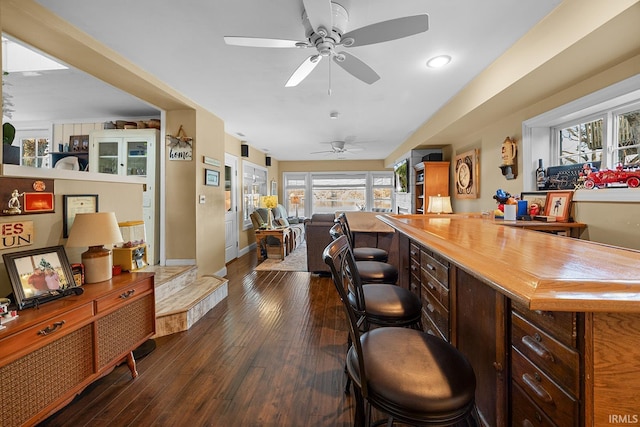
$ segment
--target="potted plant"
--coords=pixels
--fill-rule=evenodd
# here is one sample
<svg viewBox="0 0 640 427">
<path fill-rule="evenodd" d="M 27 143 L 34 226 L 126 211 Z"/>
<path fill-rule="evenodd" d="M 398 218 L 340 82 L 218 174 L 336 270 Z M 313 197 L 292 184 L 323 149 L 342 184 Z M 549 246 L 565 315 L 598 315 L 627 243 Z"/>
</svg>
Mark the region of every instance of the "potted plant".
<svg viewBox="0 0 640 427">
<path fill-rule="evenodd" d="M 11 164 L 20 165 L 20 147 L 12 145 L 15 137 L 15 128 L 12 124 L 7 122 L 3 124 L 3 155 L 2 159 L 4 164 Z"/>
</svg>

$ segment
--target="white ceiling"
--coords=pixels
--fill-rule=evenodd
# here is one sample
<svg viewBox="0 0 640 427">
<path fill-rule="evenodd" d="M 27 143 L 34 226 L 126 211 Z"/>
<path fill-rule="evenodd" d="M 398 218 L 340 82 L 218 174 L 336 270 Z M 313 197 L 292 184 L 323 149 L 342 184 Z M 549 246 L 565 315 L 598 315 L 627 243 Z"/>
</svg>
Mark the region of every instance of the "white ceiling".
<svg viewBox="0 0 640 427">
<path fill-rule="evenodd" d="M 244 36 L 304 40 L 302 0 L 135 0 L 37 0 L 44 6 L 184 94 L 225 121 L 226 132 L 280 160 L 331 159 L 339 156 L 310 153 L 329 149 L 331 140 L 347 140 L 347 147 L 360 148 L 357 152 L 339 157 L 365 159 L 381 159 L 387 156 L 445 103 L 556 6 L 561 0 L 406 0 L 393 2 L 378 0 L 337 0 L 348 10 L 349 20 L 346 31 L 393 18 L 428 13 L 431 26 L 427 32 L 399 40 L 348 49 L 377 72 L 382 78 L 372 85 L 365 84 L 325 59 L 298 87 L 284 88 L 286 81 L 312 50 L 252 48 L 225 45 L 223 36 Z M 79 72 L 59 78 L 61 71 L 46 72 L 41 84 L 28 83 L 34 95 L 41 98 L 31 120 L 108 117 L 113 115 L 138 116 L 153 114 L 148 105 L 115 96 L 113 88 L 93 83 Z M 26 119 L 32 108 L 19 104 L 20 83 L 14 81 L 16 121 Z M 427 59 L 440 54 L 451 55 L 452 63 L 441 69 L 430 69 L 425 66 Z M 334 110 L 340 114 L 336 121 L 328 117 Z M 9 80 L 29 79 L 11 75 Z M 60 90 L 67 95 L 58 99 Z"/>
</svg>

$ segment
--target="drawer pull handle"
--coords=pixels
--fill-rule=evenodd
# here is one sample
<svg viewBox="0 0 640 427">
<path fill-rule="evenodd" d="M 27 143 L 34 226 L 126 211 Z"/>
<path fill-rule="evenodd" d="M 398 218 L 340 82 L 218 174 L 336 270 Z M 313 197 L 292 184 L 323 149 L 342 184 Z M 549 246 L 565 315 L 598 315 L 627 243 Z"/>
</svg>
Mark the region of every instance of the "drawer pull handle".
<svg viewBox="0 0 640 427">
<path fill-rule="evenodd" d="M 546 403 L 550 403 L 554 400 L 549 393 L 539 384 L 539 379 L 535 378 L 528 374 L 523 374 L 522 378 L 524 382 L 540 399 Z"/>
<path fill-rule="evenodd" d="M 544 317 L 548 317 L 552 319 L 555 317 L 553 312 L 551 311 L 535 310 L 534 312 L 539 315 Z"/>
<path fill-rule="evenodd" d="M 524 336 L 522 339 L 523 344 L 531 350 L 538 356 L 543 359 L 554 363 L 554 358 L 552 353 L 550 352 L 539 342 L 541 339 L 537 333 L 535 338 L 528 336 Z"/>
<path fill-rule="evenodd" d="M 436 289 L 435 285 L 430 282 L 427 282 L 428 287 L 433 291 L 437 290 Z"/>
<path fill-rule="evenodd" d="M 135 290 L 131 289 L 133 290 L 128 290 L 128 291 L 120 295 L 120 298 L 123 299 L 129 298 L 131 296 L 135 293 Z"/>
<path fill-rule="evenodd" d="M 413 257 L 417 255 L 417 252 L 413 251 L 410 251 L 410 255 Z"/>
<path fill-rule="evenodd" d="M 427 307 L 427 308 L 432 314 L 434 311 L 434 306 L 432 304 L 428 304 Z"/>
<path fill-rule="evenodd" d="M 53 323 L 53 326 L 48 326 L 42 330 L 38 331 L 38 335 L 42 335 L 45 336 L 50 334 L 54 332 L 63 326 L 66 322 L 64 320 Z"/>
<path fill-rule="evenodd" d="M 432 265 L 428 263 L 427 262 L 426 266 L 429 270 L 434 271 L 437 269 Z"/>
<path fill-rule="evenodd" d="M 522 423 L 522 427 L 534 427 L 534 424 L 530 421 L 528 419 L 524 419 Z"/>
<path fill-rule="evenodd" d="M 411 265 L 411 269 L 412 271 L 416 271 L 417 269 L 418 268 L 414 265 Z"/>
</svg>

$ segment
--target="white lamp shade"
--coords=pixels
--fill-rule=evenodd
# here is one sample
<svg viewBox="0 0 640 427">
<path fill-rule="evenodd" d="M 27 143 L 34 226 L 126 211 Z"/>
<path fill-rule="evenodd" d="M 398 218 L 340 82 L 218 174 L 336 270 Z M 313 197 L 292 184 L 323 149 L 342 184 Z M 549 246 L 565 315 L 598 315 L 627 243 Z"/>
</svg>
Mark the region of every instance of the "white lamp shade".
<svg viewBox="0 0 640 427">
<path fill-rule="evenodd" d="M 450 198 L 449 196 L 443 196 L 437 195 L 439 196 L 429 196 L 429 201 L 428 208 L 427 212 L 440 214 L 441 213 L 453 213 Z"/>
<path fill-rule="evenodd" d="M 66 245 L 70 247 L 84 247 L 110 245 L 123 242 L 121 232 L 114 212 L 98 212 L 96 213 L 80 213 L 76 214 L 72 225 Z"/>
</svg>

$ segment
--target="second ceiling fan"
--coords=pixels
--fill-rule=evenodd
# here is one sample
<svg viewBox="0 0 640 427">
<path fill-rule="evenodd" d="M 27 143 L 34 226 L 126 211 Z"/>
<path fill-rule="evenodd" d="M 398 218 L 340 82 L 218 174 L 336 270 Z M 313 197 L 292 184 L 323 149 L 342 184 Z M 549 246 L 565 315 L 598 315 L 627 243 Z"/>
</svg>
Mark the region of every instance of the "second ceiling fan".
<svg viewBox="0 0 640 427">
<path fill-rule="evenodd" d="M 369 66 L 349 52 L 335 50 L 340 46 L 346 48 L 375 44 L 411 36 L 428 30 L 429 22 L 427 13 L 388 20 L 362 27 L 345 33 L 346 25 L 349 19 L 347 10 L 342 6 L 329 0 L 302 0 L 305 10 L 302 18 L 305 29 L 306 40 L 294 40 L 231 36 L 224 36 L 225 43 L 236 46 L 278 48 L 315 48 L 317 52 L 307 57 L 304 61 L 293 73 L 284 86 L 289 87 L 296 86 L 307 77 L 324 57 L 329 57 L 344 70 L 365 83 L 371 84 L 379 80 L 380 76 Z"/>
</svg>

